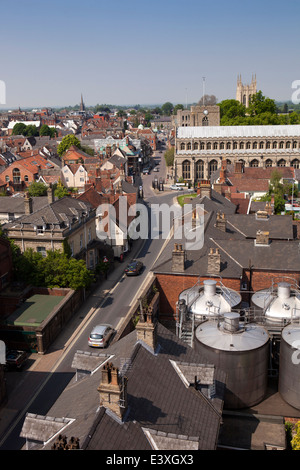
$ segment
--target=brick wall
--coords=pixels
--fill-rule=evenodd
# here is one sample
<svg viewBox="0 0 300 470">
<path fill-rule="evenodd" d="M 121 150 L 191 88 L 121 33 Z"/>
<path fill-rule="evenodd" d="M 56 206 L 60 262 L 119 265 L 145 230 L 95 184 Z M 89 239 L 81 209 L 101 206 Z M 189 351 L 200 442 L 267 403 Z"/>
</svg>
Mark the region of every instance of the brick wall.
<svg viewBox="0 0 300 470">
<path fill-rule="evenodd" d="M 202 282 L 204 280 L 208 277 L 200 278 L 196 276 L 177 275 L 167 274 L 156 274 L 157 283 L 156 284 L 160 294 L 160 303 L 159 307 L 160 315 L 160 319 L 167 320 L 171 320 L 175 318 L 176 308 L 176 302 L 178 301 L 179 295 L 183 290 L 193 287 L 198 281 Z M 240 292 L 240 278 L 237 279 L 222 279 L 223 284 L 227 287 Z M 216 278 L 217 283 L 220 278 Z"/>
<path fill-rule="evenodd" d="M 284 271 L 280 272 L 267 272 L 256 270 L 252 271 L 252 272 L 252 290 L 255 292 L 262 289 L 270 288 L 272 284 L 272 279 L 276 283 L 280 282 L 284 277 L 289 278 L 285 280 L 292 283 L 293 278 L 299 286 L 300 280 L 300 272 L 288 272 Z M 247 281 L 249 289 L 250 274 L 249 270 L 244 270 L 243 280 Z"/>
</svg>

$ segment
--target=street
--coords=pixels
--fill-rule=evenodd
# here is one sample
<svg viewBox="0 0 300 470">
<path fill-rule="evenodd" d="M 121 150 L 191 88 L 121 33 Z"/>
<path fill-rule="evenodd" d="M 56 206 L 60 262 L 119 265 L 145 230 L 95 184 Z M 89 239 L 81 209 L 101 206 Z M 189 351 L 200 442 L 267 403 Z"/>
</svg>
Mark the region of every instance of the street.
<svg viewBox="0 0 300 470">
<path fill-rule="evenodd" d="M 16 450 L 21 449 L 25 442 L 19 435 L 23 424 L 26 412 L 34 413 L 45 416 L 62 391 L 67 385 L 75 374 L 75 370 L 71 366 L 74 355 L 77 350 L 90 351 L 87 341 L 90 330 L 98 323 L 110 323 L 116 329 L 126 314 L 133 299 L 138 297 L 141 287 L 160 253 L 165 240 L 160 237 L 152 240 L 150 236 L 147 240 L 135 240 L 132 250 L 136 258 L 143 262 L 144 268 L 140 276 L 130 277 L 125 277 L 124 270 L 131 253 L 127 255 L 124 260 L 109 276 L 105 284 L 109 288 L 104 296 L 102 284 L 87 300 L 87 305 L 83 306 L 90 313 L 85 312 L 81 323 L 81 317 L 77 318 L 76 332 L 68 331 L 72 338 L 65 338 L 67 331 L 62 332 L 60 336 L 41 360 L 41 362 L 53 354 L 56 362 L 50 370 L 40 370 L 37 366 L 19 373 L 19 380 L 15 385 L 15 389 L 11 391 L 8 404 L 1 408 L 0 415 L 0 450 Z M 155 192 L 152 188 L 153 175 L 164 178 L 166 170 L 163 154 L 158 152 L 156 156 L 160 159 L 159 172 L 141 176 L 144 194 L 144 202 L 149 209 L 151 204 L 158 203 L 171 205 L 177 195 L 175 191 Z M 68 347 L 64 347 L 67 341 Z M 15 396 L 15 402 L 11 401 Z"/>
</svg>

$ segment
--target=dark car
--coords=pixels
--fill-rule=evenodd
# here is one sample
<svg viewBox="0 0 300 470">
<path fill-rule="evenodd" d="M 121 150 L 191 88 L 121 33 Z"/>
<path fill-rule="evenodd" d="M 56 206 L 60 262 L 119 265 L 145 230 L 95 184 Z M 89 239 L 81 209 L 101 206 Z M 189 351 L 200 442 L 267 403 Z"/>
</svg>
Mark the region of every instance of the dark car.
<svg viewBox="0 0 300 470">
<path fill-rule="evenodd" d="M 28 355 L 26 351 L 16 350 L 8 350 L 6 353 L 6 364 L 5 369 L 8 370 L 21 370 L 21 369 L 26 361 L 27 361 Z"/>
<path fill-rule="evenodd" d="M 143 263 L 139 261 L 135 260 L 134 260 L 126 267 L 125 272 L 125 273 L 127 276 L 132 275 L 136 275 L 140 274 L 143 268 Z"/>
</svg>

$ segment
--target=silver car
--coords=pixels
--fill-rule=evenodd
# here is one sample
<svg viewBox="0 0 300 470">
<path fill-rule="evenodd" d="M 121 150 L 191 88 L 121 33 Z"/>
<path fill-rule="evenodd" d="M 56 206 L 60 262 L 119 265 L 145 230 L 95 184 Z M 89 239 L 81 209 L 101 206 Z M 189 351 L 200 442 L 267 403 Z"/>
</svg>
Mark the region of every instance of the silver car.
<svg viewBox="0 0 300 470">
<path fill-rule="evenodd" d="M 99 348 L 107 346 L 109 341 L 114 333 L 114 330 L 112 326 L 107 324 L 101 324 L 103 325 L 98 325 L 93 328 L 89 336 L 88 341 L 88 345 L 92 347 L 99 347 Z"/>
</svg>

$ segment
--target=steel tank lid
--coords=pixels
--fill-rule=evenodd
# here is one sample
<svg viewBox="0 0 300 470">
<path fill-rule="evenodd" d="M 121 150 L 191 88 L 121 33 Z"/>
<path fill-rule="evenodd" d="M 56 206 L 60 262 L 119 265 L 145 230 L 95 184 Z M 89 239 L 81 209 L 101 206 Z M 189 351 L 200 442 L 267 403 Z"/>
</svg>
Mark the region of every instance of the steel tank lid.
<svg viewBox="0 0 300 470">
<path fill-rule="evenodd" d="M 281 334 L 286 343 L 292 347 L 300 350 L 300 326 L 291 324 L 283 328 Z"/>
<path fill-rule="evenodd" d="M 265 328 L 256 324 L 251 324 L 244 325 L 239 322 L 239 328 L 233 332 L 224 328 L 224 322 L 206 321 L 197 327 L 195 334 L 197 340 L 201 343 L 211 348 L 229 352 L 240 352 L 254 350 L 264 346 L 269 340 L 269 334 Z"/>
</svg>

